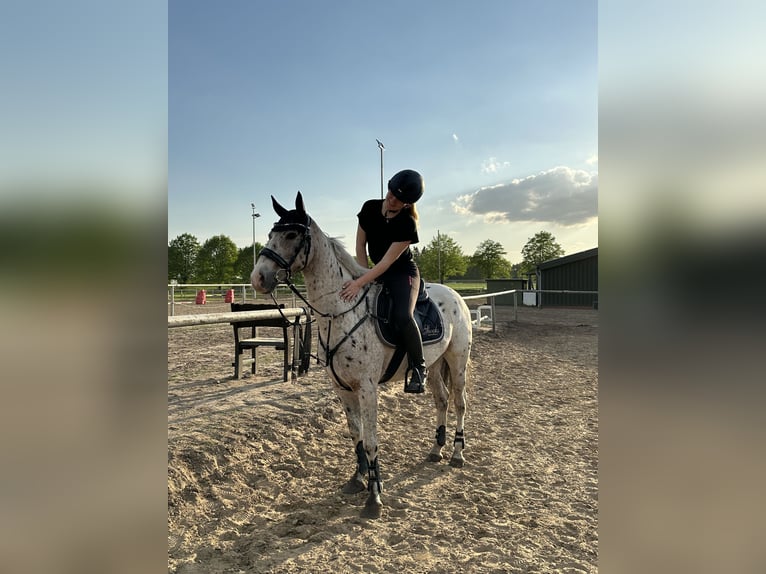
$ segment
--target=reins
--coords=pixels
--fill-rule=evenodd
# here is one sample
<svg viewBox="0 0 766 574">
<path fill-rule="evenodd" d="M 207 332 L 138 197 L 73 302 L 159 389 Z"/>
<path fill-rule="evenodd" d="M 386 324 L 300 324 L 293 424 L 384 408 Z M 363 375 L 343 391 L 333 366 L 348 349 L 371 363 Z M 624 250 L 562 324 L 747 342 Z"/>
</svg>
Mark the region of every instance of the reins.
<svg viewBox="0 0 766 574">
<path fill-rule="evenodd" d="M 333 360 L 338 350 L 365 321 L 372 316 L 367 298 L 371 285 L 365 286 L 364 291 L 353 306 L 337 314 L 326 313 L 321 311 L 311 304 L 299 291 L 292 280 L 292 272 L 291 268 L 301 251 L 305 250 L 305 260 L 308 261 L 308 257 L 311 247 L 311 234 L 310 229 L 311 219 L 307 217 L 307 224 L 291 223 L 284 224 L 276 223 L 271 231 L 285 231 L 292 230 L 300 232 L 302 236 L 301 242 L 289 262 L 285 260 L 280 254 L 267 247 L 262 248 L 259 253 L 275 262 L 284 273 L 284 279 L 277 276 L 277 280 L 286 284 L 292 292 L 304 302 L 312 312 L 328 320 L 327 344 L 323 344 L 321 334 L 319 341 L 326 354 L 325 366 L 329 366 L 332 373 L 337 383 L 346 390 L 352 392 L 350 386 L 344 383 L 335 371 Z M 354 311 L 364 300 L 366 309 L 361 318 L 343 337 L 331 350 L 329 346 L 333 320 Z M 272 290 L 271 297 L 283 318 L 287 319 L 279 306 Z M 307 320 L 309 329 L 314 320 Z M 320 356 L 315 356 L 317 362 L 321 364 Z"/>
</svg>

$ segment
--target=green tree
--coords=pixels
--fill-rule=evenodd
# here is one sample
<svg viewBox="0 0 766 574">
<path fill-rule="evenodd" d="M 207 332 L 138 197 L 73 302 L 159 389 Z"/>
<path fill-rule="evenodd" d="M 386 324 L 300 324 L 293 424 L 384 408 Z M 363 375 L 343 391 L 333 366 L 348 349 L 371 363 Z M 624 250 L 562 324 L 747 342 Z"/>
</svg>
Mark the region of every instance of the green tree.
<svg viewBox="0 0 766 574">
<path fill-rule="evenodd" d="M 238 256 L 238 249 L 231 239 L 224 235 L 217 235 L 205 241 L 201 248 L 197 257 L 197 276 L 199 281 L 205 283 L 225 283 L 234 282 L 235 278 L 234 266 Z"/>
<path fill-rule="evenodd" d="M 239 249 L 239 251 L 234 266 L 234 273 L 235 279 L 243 283 L 249 283 L 251 274 L 254 266 L 253 261 L 253 249 L 252 245 Z M 256 242 L 256 252 L 259 253 L 263 246 L 259 243 Z"/>
<path fill-rule="evenodd" d="M 176 279 L 179 283 L 190 283 L 196 280 L 195 276 L 196 260 L 200 249 L 200 245 L 196 237 L 187 233 L 183 233 L 169 242 L 168 249 L 168 280 Z"/>
<path fill-rule="evenodd" d="M 471 263 L 480 270 L 484 278 L 493 278 L 510 277 L 511 265 L 509 261 L 503 257 L 507 253 L 500 243 L 490 239 L 488 239 L 481 242 L 471 258 Z"/>
<path fill-rule="evenodd" d="M 533 274 L 537 265 L 548 260 L 563 256 L 565 253 L 561 246 L 556 242 L 555 238 L 550 232 L 540 231 L 530 238 L 522 249 L 523 260 L 520 269 L 521 275 Z"/>
<path fill-rule="evenodd" d="M 485 276 L 483 272 L 475 263 L 472 256 L 466 256 L 466 270 L 461 279 L 468 280 L 481 280 L 485 278 Z"/>
<path fill-rule="evenodd" d="M 419 255 L 416 260 L 424 279 L 443 283 L 445 277 L 461 276 L 465 273 L 467 266 L 466 259 L 460 247 L 452 237 L 445 235 L 437 234 L 427 246 L 421 248 Z"/>
</svg>

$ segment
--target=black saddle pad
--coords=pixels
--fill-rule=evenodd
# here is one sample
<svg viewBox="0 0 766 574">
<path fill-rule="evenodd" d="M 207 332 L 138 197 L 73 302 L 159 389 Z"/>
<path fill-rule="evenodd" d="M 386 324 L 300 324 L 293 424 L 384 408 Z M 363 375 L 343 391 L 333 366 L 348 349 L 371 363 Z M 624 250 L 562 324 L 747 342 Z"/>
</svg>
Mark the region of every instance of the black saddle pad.
<svg viewBox="0 0 766 574">
<path fill-rule="evenodd" d="M 442 315 L 437 306 L 429 296 L 422 278 L 414 315 L 416 322 L 421 333 L 422 340 L 424 345 L 441 341 L 444 335 L 444 327 Z M 377 319 L 376 323 L 379 336 L 384 343 L 391 347 L 398 347 L 399 339 L 390 322 L 391 308 L 392 303 L 387 289 L 381 288 L 377 296 L 375 306 Z"/>
</svg>

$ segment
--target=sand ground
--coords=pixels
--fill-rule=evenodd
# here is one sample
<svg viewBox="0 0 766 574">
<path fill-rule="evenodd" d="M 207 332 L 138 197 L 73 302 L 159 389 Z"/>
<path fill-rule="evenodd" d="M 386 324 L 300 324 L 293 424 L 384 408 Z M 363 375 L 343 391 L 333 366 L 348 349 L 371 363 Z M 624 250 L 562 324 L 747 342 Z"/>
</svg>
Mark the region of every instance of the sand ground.
<svg viewBox="0 0 766 574">
<path fill-rule="evenodd" d="M 374 572 L 379 573 L 596 572 L 598 552 L 598 383 L 597 360 L 598 310 L 520 308 L 515 322 L 512 308 L 498 307 L 497 330 L 475 330 L 466 420 L 466 464 L 462 469 L 426 461 L 435 431 L 435 411 L 431 394 L 405 395 L 397 381 L 380 388 L 379 435 L 384 508 L 380 519 L 368 521 L 359 516 L 367 494 L 343 495 L 339 489 L 355 468 L 355 459 L 343 412 L 324 371 L 313 363 L 308 375 L 282 383 L 278 352 L 259 350 L 259 374 L 238 380 L 232 379 L 233 336 L 229 325 L 168 329 L 168 572 L 182 574 L 201 573 Z M 176 305 L 176 313 L 227 311 L 227 305 L 215 303 L 204 306 Z M 448 417 L 446 456 L 450 454 L 455 418 Z"/>
</svg>

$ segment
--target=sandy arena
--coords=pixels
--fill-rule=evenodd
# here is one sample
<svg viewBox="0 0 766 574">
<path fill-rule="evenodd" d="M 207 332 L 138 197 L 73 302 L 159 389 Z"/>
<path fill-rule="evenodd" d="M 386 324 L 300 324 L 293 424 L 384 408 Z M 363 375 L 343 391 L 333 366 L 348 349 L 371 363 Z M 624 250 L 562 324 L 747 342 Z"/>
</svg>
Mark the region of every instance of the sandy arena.
<svg viewBox="0 0 766 574">
<path fill-rule="evenodd" d="M 281 382 L 281 352 L 259 350 L 259 374 L 233 380 L 233 334 L 229 324 L 168 329 L 168 570 L 177 574 L 330 572 L 417 573 L 468 573 L 597 572 L 598 542 L 598 381 L 597 362 L 598 310 L 519 308 L 518 322 L 511 321 L 514 308 L 498 307 L 497 331 L 475 330 L 465 429 L 466 436 L 465 467 L 456 469 L 447 464 L 454 433 L 454 416 L 449 413 L 444 461 L 435 464 L 426 460 L 435 432 L 435 411 L 431 394 L 404 395 L 401 382 L 390 382 L 380 387 L 379 428 L 383 513 L 378 521 L 359 518 L 367 492 L 349 496 L 339 490 L 355 469 L 355 457 L 344 414 L 324 372 L 313 360 L 309 373 L 295 381 Z M 176 314 L 229 311 L 225 303 L 176 304 Z"/>
</svg>

